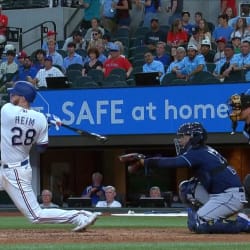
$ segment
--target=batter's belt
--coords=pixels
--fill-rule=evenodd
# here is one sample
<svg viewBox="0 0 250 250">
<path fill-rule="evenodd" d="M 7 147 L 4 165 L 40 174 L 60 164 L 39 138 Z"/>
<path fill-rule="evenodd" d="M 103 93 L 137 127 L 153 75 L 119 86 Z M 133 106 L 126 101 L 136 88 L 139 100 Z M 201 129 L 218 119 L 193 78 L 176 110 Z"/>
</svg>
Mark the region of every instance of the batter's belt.
<svg viewBox="0 0 250 250">
<path fill-rule="evenodd" d="M 11 168 L 24 166 L 28 164 L 29 162 L 29 160 L 27 159 L 23 161 L 18 164 L 8 164 L 10 165 L 6 164 L 4 164 L 1 166 L 5 169 Z"/>
</svg>

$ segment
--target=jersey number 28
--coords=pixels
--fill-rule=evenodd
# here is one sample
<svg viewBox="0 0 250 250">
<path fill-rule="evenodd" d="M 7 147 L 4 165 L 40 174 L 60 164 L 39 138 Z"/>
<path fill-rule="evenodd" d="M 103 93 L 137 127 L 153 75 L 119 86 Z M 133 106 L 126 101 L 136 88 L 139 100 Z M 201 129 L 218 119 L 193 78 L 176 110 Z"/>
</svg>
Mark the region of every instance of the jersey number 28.
<svg viewBox="0 0 250 250">
<path fill-rule="evenodd" d="M 19 127 L 14 127 L 10 130 L 12 131 L 14 135 L 12 137 L 12 145 L 29 145 L 33 143 L 35 135 L 36 135 L 36 131 L 33 129 L 28 129 L 24 134 L 24 131 Z"/>
</svg>

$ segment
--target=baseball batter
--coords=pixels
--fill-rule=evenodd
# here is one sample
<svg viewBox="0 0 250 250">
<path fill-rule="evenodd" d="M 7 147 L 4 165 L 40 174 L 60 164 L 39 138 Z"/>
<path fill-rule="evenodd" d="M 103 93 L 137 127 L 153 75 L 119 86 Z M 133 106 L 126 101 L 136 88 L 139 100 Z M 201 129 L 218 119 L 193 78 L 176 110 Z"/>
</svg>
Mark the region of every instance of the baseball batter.
<svg viewBox="0 0 250 250">
<path fill-rule="evenodd" d="M 29 153 L 33 144 L 39 152 L 44 152 L 48 144 L 48 124 L 47 120 L 43 114 L 30 109 L 30 105 L 34 100 L 36 96 L 36 89 L 30 83 L 23 81 L 18 81 L 13 88 L 9 91 L 10 97 L 10 103 L 5 104 L 1 110 L 1 158 L 2 162 L 0 172 L 0 189 L 6 191 L 13 201 L 18 209 L 33 223 L 70 223 L 75 225 L 74 231 L 76 232 L 85 230 L 89 225 L 93 224 L 97 217 L 97 214 L 82 210 L 41 209 L 35 194 L 32 189 L 32 169 L 30 164 Z"/>
<path fill-rule="evenodd" d="M 236 220 L 227 220 L 230 216 L 239 212 L 246 201 L 244 189 L 242 186 L 240 179 L 233 167 L 229 166 L 226 159 L 212 147 L 206 145 L 207 133 L 201 123 L 195 122 L 193 123 L 186 123 L 180 126 L 177 133 L 177 137 L 175 140 L 177 155 L 176 157 L 160 157 L 146 158 L 139 154 L 132 159 L 126 158 L 126 155 L 120 156 L 121 162 L 132 162 L 129 167 L 129 171 L 132 172 L 137 169 L 144 166 L 145 171 L 155 168 L 174 168 L 183 167 L 192 168 L 194 172 L 194 178 L 181 182 L 179 186 L 179 194 L 182 201 L 188 205 L 188 228 L 192 231 L 198 233 L 238 233 L 244 231 L 247 223 L 237 218 Z"/>
</svg>

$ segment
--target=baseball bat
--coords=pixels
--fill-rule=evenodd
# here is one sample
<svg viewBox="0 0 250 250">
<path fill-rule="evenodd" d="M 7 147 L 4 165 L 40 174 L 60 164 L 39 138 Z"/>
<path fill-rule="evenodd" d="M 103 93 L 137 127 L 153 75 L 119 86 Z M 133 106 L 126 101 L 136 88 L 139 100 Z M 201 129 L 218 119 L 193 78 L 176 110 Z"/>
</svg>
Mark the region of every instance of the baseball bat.
<svg viewBox="0 0 250 250">
<path fill-rule="evenodd" d="M 72 126 L 61 123 L 61 126 L 66 128 L 77 133 L 78 134 L 82 136 L 87 136 L 92 137 L 101 142 L 105 142 L 109 139 L 107 137 L 96 133 L 92 133 L 85 130 L 80 129 L 73 127 Z"/>
</svg>

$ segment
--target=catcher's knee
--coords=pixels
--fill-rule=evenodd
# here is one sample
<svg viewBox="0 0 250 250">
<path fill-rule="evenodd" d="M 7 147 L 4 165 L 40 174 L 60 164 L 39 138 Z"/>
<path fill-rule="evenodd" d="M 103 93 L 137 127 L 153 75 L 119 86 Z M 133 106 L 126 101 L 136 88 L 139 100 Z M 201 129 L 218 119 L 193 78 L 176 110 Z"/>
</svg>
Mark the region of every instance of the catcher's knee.
<svg viewBox="0 0 250 250">
<path fill-rule="evenodd" d="M 182 202 L 190 207 L 197 209 L 207 202 L 209 198 L 208 192 L 205 189 L 195 178 L 191 178 L 190 180 L 186 180 L 181 182 L 179 186 L 179 195 L 180 199 Z"/>
</svg>

